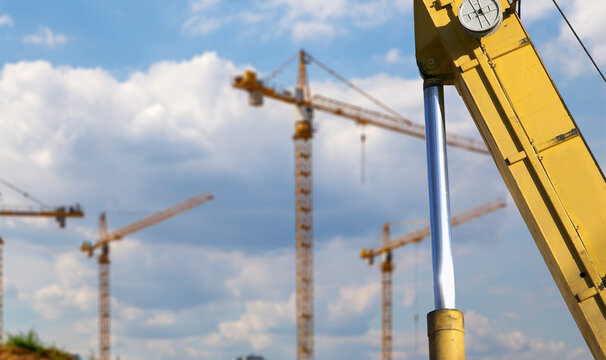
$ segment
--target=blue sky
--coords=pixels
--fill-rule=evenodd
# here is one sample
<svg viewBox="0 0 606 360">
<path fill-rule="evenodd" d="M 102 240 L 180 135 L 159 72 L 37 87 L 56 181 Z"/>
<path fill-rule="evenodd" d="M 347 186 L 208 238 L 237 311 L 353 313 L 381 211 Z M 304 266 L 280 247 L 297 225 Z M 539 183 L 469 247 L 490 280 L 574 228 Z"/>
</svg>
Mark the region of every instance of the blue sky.
<svg viewBox="0 0 606 360">
<path fill-rule="evenodd" d="M 231 78 L 249 68 L 267 75 L 302 48 L 410 119 L 423 122 L 422 87 L 414 62 L 412 1 L 296 0 L 220 1 L 0 1 L 0 176 L 51 204 L 83 203 L 87 218 L 70 221 L 63 231 L 51 220 L 0 219 L 0 235 L 5 239 L 5 329 L 11 333 L 35 327 L 44 339 L 85 355 L 97 346 L 96 262 L 77 251 L 82 240 L 94 240 L 100 211 L 109 211 L 108 228 L 117 228 L 143 215 L 118 215 L 122 211 L 153 212 L 209 189 L 217 199 L 150 229 L 134 234 L 112 247 L 112 353 L 124 359 L 228 359 L 254 352 L 269 360 L 295 358 L 294 290 L 293 131 L 294 108 L 268 99 L 262 108 L 249 108 L 246 95 L 230 87 Z M 360 129 L 344 119 L 316 113 L 318 128 L 314 141 L 314 211 L 316 298 L 316 359 L 380 359 L 380 273 L 357 258 L 360 248 L 377 246 L 383 222 L 428 218 L 424 142 L 373 128 L 366 129 L 366 184 L 360 184 Z M 467 353 L 470 359 L 587 359 L 589 352 L 514 205 L 453 230 L 458 307 L 465 312 Z M 548 0 L 539 0 L 523 5 L 523 22 L 602 169 L 606 163 L 606 87 Z M 394 278 L 394 353 L 398 359 L 427 359 L 424 316 L 433 306 L 428 242 L 397 251 Z M 449 153 L 452 212 L 459 212 L 508 193 L 491 159 L 452 148 Z M 602 69 L 606 68 L 606 22 L 597 2 L 561 0 L 561 5 Z M 370 104 L 313 65 L 309 67 L 312 92 L 371 108 Z M 454 89 L 447 89 L 448 130 L 479 139 L 479 135 Z M 2 206 L 28 203 L 7 188 L 1 188 Z M 288 88 L 296 81 L 292 65 L 276 80 Z M 415 348 L 414 312 L 420 313 L 419 346 Z M 413 229 L 393 229 L 397 235 Z"/>
</svg>

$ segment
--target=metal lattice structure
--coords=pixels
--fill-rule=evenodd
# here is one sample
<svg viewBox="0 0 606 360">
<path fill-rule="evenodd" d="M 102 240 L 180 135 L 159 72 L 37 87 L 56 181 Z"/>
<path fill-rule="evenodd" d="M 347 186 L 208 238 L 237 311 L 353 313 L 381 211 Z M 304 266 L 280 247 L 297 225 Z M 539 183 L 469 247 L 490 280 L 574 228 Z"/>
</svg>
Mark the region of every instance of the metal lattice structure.
<svg viewBox="0 0 606 360">
<path fill-rule="evenodd" d="M 386 254 L 385 258 L 381 265 L 382 275 L 382 353 L 382 360 L 392 360 L 393 336 L 393 328 L 392 323 L 393 315 L 392 311 L 393 295 L 393 267 L 392 256 L 391 252 Z"/>
<path fill-rule="evenodd" d="M 111 242 L 119 240 L 128 235 L 168 219 L 202 204 L 215 198 L 210 192 L 204 192 L 191 198 L 118 229 L 110 232 L 107 231 L 106 214 L 102 213 L 99 220 L 99 240 L 94 244 L 85 242 L 81 247 L 81 251 L 85 252 L 91 258 L 95 249 L 100 248 L 101 253 L 98 259 L 99 281 L 99 346 L 100 360 L 110 360 L 111 354 L 111 346 L 110 285 L 110 267 L 109 246 Z"/>
<path fill-rule="evenodd" d="M 311 360 L 314 356 L 314 305 L 313 242 L 313 210 L 312 187 L 313 183 L 312 170 L 313 165 L 312 160 L 313 114 L 310 108 L 302 104 L 303 100 L 309 98 L 309 90 L 305 68 L 305 60 L 304 55 L 301 51 L 296 93 L 298 99 L 297 114 L 297 120 L 295 124 L 295 133 L 293 137 L 295 152 L 295 208 L 296 276 L 296 311 L 297 333 L 297 360 Z"/>
<path fill-rule="evenodd" d="M 110 348 L 111 344 L 110 333 L 111 335 L 110 320 L 110 274 L 109 247 L 107 244 L 102 247 L 102 253 L 99 257 L 98 261 L 99 279 L 99 340 L 100 360 L 110 360 L 111 349 Z"/>
</svg>

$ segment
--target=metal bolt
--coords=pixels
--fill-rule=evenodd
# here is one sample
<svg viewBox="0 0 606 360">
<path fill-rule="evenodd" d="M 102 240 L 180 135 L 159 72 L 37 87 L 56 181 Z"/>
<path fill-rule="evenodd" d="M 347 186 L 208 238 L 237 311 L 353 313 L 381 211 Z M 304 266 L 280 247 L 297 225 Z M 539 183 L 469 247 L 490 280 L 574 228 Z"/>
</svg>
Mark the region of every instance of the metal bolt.
<svg viewBox="0 0 606 360">
<path fill-rule="evenodd" d="M 433 70 L 437 68 L 438 67 L 438 63 L 436 59 L 434 58 L 428 58 L 424 63 L 425 68 L 428 70 Z"/>
</svg>

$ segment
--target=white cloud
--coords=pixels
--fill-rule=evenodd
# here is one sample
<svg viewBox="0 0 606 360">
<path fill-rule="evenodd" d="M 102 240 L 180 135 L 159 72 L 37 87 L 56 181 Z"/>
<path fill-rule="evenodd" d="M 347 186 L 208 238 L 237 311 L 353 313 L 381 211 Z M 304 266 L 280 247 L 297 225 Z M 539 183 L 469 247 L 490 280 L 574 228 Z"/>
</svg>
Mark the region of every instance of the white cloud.
<svg viewBox="0 0 606 360">
<path fill-rule="evenodd" d="M 176 351 L 172 344 L 172 342 L 168 340 L 151 340 L 147 342 L 147 348 L 158 354 L 162 356 L 174 356 L 176 353 Z"/>
<path fill-rule="evenodd" d="M 156 326 L 168 326 L 173 325 L 177 322 L 176 321 L 174 314 L 170 312 L 166 311 L 162 311 L 155 314 L 150 318 L 145 321 L 146 326 L 147 325 Z"/>
<path fill-rule="evenodd" d="M 287 302 L 271 301 L 252 301 L 246 303 L 246 312 L 236 321 L 223 322 L 218 324 L 219 333 L 219 337 L 211 336 L 213 342 L 217 343 L 223 341 L 249 343 L 252 348 L 256 350 L 264 349 L 273 343 L 274 335 L 275 330 L 294 326 L 295 316 L 295 297 L 293 293 Z"/>
<path fill-rule="evenodd" d="M 322 1 L 270 0 L 265 3 L 264 8 L 271 9 L 279 14 L 283 11 L 278 23 L 280 31 L 292 32 L 293 40 L 298 41 L 323 38 L 329 40 L 335 37 L 347 34 L 354 28 L 371 28 L 384 24 L 395 15 L 407 12 L 410 8 L 391 1 L 349 1 L 345 0 L 337 1 Z"/>
<path fill-rule="evenodd" d="M 603 11 L 601 2 L 588 2 L 581 0 L 575 0 L 562 9 L 575 30 L 591 54 L 594 60 L 602 70 L 606 65 L 606 38 L 602 35 L 606 30 L 606 23 L 597 15 Z M 557 15 L 560 23 L 558 36 L 553 38 L 543 49 L 544 56 L 570 78 L 576 78 L 582 75 L 591 74 L 598 75 L 595 68 L 570 29 L 558 13 Z"/>
<path fill-rule="evenodd" d="M 244 70 L 211 52 L 180 62 L 161 62 L 119 81 L 102 69 L 55 67 L 44 61 L 5 64 L 0 75 L 0 117 L 14 121 L 0 123 L 0 154 L 5 155 L 0 171 L 14 175 L 14 182 L 28 189 L 41 188 L 40 177 L 46 180 L 39 197 L 87 198 L 95 210 L 105 208 L 110 198 L 114 207 L 136 204 L 138 208 L 161 204 L 201 186 L 225 187 L 220 205 L 197 219 L 195 231 L 188 233 L 178 225 L 161 241 L 152 241 L 154 232 L 141 233 L 112 247 L 112 325 L 125 357 L 137 359 L 152 345 L 175 350 L 162 358 L 230 358 L 235 350 L 256 348 L 276 358 L 288 358 L 294 351 L 294 253 L 290 229 L 269 233 L 292 219 L 292 207 L 267 210 L 267 197 L 283 198 L 282 188 L 292 189 L 292 107 L 271 103 L 260 109 L 249 108 L 244 94 L 230 88 L 230 78 Z M 322 234 L 350 232 L 346 235 L 318 237 L 315 253 L 318 350 L 331 355 L 347 351 L 362 356 L 377 352 L 380 339 L 377 332 L 379 271 L 367 267 L 358 257 L 359 247 L 370 245 L 385 219 L 423 218 L 425 177 L 418 174 L 424 166 L 424 142 L 371 128 L 367 129 L 371 180 L 364 188 L 358 184 L 359 130 L 352 122 L 322 114 L 315 115 L 320 127 L 315 139 L 315 186 L 319 194 L 316 222 Z M 50 334 L 49 327 L 74 328 L 86 339 L 73 339 L 67 329 L 56 340 L 72 341 L 84 352 L 96 331 L 84 332 L 96 314 L 96 262 L 75 251 L 81 239 L 95 237 L 96 211 L 91 211 L 92 222 L 78 227 L 60 246 L 23 247 L 20 255 L 6 256 L 12 267 L 32 269 L 14 276 L 21 306 L 32 308 L 50 319 L 41 326 Z M 491 199 L 502 187 L 489 160 L 455 151 L 454 171 L 479 175 L 452 179 L 453 196 L 461 208 L 481 198 Z M 418 123 L 423 115 L 421 81 L 381 74 L 353 81 Z M 312 82 L 312 91 L 371 108 L 353 92 L 330 82 Z M 395 267 L 404 274 L 416 264 L 428 267 L 428 262 L 407 257 Z M 475 135 L 468 118 L 449 118 L 466 135 Z M 394 294 L 410 301 L 405 288 L 410 283 L 400 279 L 395 285 Z M 518 344 L 515 331 L 501 343 Z M 210 235 L 201 235 L 204 227 L 221 226 Z M 242 231 L 244 240 L 230 243 L 236 231 Z M 463 114 L 466 108 L 459 103 L 448 107 Z M 236 222 L 246 212 L 253 214 L 246 222 Z M 154 345 L 146 342 L 153 338 L 169 342 Z M 352 220 L 347 217 L 352 213 L 369 215 Z M 37 154 L 47 151 L 46 160 L 41 162 Z M 411 354 L 408 342 L 400 352 Z M 209 224 L 203 218 L 218 214 Z M 338 198 L 326 202 L 324 195 Z M 110 218 L 110 229 L 118 223 Z M 232 250 L 247 246 L 249 250 Z"/>
<path fill-rule="evenodd" d="M 270 7 L 284 7 L 287 13 L 287 17 L 292 19 L 310 16 L 320 19 L 326 19 L 344 16 L 347 12 L 348 0 L 339 0 L 327 2 L 328 1 L 317 0 L 305 1 L 305 2 L 293 0 L 271 0 L 266 2 L 265 6 Z"/>
<path fill-rule="evenodd" d="M 349 33 L 352 28 L 369 28 L 381 25 L 392 19 L 395 14 L 402 14 L 411 10 L 411 5 L 402 0 L 396 2 L 384 0 L 378 1 L 346 0 L 325 1 L 317 0 L 306 1 L 286 0 L 265 0 L 249 4 L 247 8 L 226 6 L 222 10 L 228 9 L 227 13 L 219 12 L 216 6 L 217 0 L 191 1 L 191 14 L 184 24 L 183 29 L 193 35 L 207 35 L 225 26 L 239 22 L 245 22 L 251 33 L 260 33 L 272 36 L 279 36 L 285 33 L 291 34 L 293 40 L 297 42 L 322 39 L 329 41 L 334 38 Z"/>
<path fill-rule="evenodd" d="M 220 28 L 223 23 L 223 20 L 216 18 L 212 18 L 206 17 L 202 15 L 196 14 L 191 17 L 183 26 L 183 29 L 193 35 L 206 35 L 212 33 Z"/>
<path fill-rule="evenodd" d="M 539 360 L 560 359 L 573 360 L 578 360 L 590 358 L 589 352 L 583 348 L 570 349 L 562 342 L 535 338 L 518 330 L 512 331 L 502 331 L 494 321 L 473 311 L 465 311 L 466 350 L 467 355 L 488 360 L 502 360 L 516 358 L 514 359 L 529 360 L 534 359 Z"/>
<path fill-rule="evenodd" d="M 380 302 L 381 286 L 379 282 L 373 282 L 358 286 L 344 286 L 339 289 L 339 296 L 328 303 L 328 314 L 330 321 L 337 323 L 345 322 L 349 319 L 357 317 L 366 312 L 371 311 L 375 312 Z"/>
<path fill-rule="evenodd" d="M 522 1 L 521 6 L 521 19 L 523 23 L 529 23 L 537 21 L 546 17 L 554 14 L 554 8 L 553 3 L 549 0 L 536 0 L 532 1 Z"/>
<path fill-rule="evenodd" d="M 390 50 L 389 50 L 385 56 L 385 61 L 388 63 L 396 63 L 401 61 L 401 56 L 398 49 L 394 48 Z"/>
<path fill-rule="evenodd" d="M 96 274 L 86 262 L 83 255 L 73 252 L 61 254 L 55 258 L 55 264 L 53 273 L 56 282 L 50 285 L 41 288 L 34 292 L 32 299 L 34 309 L 44 316 L 47 319 L 56 319 L 71 312 L 75 309 L 84 312 L 94 309 L 97 297 L 96 280 L 95 282 Z"/>
<path fill-rule="evenodd" d="M 23 42 L 27 44 L 43 45 L 50 48 L 58 46 L 63 45 L 67 42 L 66 36 L 62 34 L 55 34 L 49 27 L 40 26 L 37 33 L 26 36 L 23 37 Z"/>
<path fill-rule="evenodd" d="M 569 17 L 571 23 L 581 38 L 587 43 L 597 63 L 603 66 L 606 65 L 606 39 L 602 35 L 606 30 L 606 23 L 596 14 L 600 14 L 603 10 L 603 5 L 598 2 L 589 2 L 577 0 L 573 3 L 572 11 Z M 571 42 L 570 37 L 563 34 L 572 32 L 564 23 L 561 27 L 561 32 L 559 38 L 560 41 L 565 41 L 566 37 Z"/>
<path fill-rule="evenodd" d="M 385 55 L 374 57 L 388 64 L 405 64 L 408 66 L 416 66 L 416 61 L 414 57 L 409 56 L 405 56 L 401 53 L 399 49 L 395 48 L 391 48 Z"/>
<path fill-rule="evenodd" d="M 140 164 L 142 160 L 115 154 L 121 149 L 104 144 L 127 141 L 152 146 L 155 150 L 147 154 L 151 166 L 159 166 L 156 155 L 160 154 L 164 157 L 178 156 L 178 163 L 197 162 L 205 172 L 219 170 L 257 176 L 260 163 L 272 164 L 264 153 L 253 150 L 259 142 L 272 143 L 272 131 L 260 133 L 254 139 L 246 135 L 256 127 L 249 119 L 251 112 L 242 99 L 245 95 L 233 90 L 230 85 L 230 77 L 241 72 L 231 64 L 221 60 L 212 52 L 185 62 L 167 62 L 155 64 L 147 73 L 134 73 L 126 82 L 120 83 L 103 70 L 93 69 L 54 68 L 45 62 L 8 64 L 3 67 L 0 88 L 1 117 L 19 120 L 2 127 L 5 147 L 0 150 L 5 157 L 21 164 L 22 172 L 12 180 L 27 189 L 37 188 L 35 179 L 42 175 L 56 191 L 67 190 L 63 177 L 68 174 L 58 170 L 86 155 L 89 168 L 73 174 L 80 179 L 77 186 L 87 186 L 100 168 L 108 166 L 116 170 L 122 167 L 133 170 L 131 161 Z M 268 116 L 266 127 L 280 128 L 289 125 L 277 116 Z M 242 145 L 249 143 L 252 147 L 243 153 L 235 150 L 231 144 L 233 140 Z M 238 131 L 227 130 L 236 123 L 242 125 Z M 49 198 L 42 192 L 41 198 Z M 131 177 L 132 182 L 141 181 Z"/>
<path fill-rule="evenodd" d="M 297 41 L 319 39 L 331 40 L 336 34 L 336 31 L 332 25 L 326 23 L 314 22 L 299 22 L 294 25 L 293 30 L 293 38 Z"/>
<path fill-rule="evenodd" d="M 14 24 L 14 22 L 10 16 L 6 14 L 1 14 L 0 17 L 0 27 L 5 26 L 13 26 Z"/>
<path fill-rule="evenodd" d="M 40 313 L 47 319 L 54 319 L 58 318 L 61 313 L 57 303 L 61 302 L 64 298 L 65 294 L 63 290 L 57 285 L 53 284 L 37 291 L 34 295 L 34 308 Z"/>
<path fill-rule="evenodd" d="M 222 1 L 220 0 L 190 0 L 190 4 L 192 11 L 197 12 L 199 12 L 215 6 Z"/>
</svg>

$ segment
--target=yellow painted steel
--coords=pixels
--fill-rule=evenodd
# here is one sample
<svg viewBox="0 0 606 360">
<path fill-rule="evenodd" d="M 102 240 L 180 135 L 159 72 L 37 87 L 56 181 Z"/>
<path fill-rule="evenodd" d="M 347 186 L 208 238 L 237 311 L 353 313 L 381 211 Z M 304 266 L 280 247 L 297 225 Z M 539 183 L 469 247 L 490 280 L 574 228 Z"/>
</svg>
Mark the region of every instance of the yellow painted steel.
<svg viewBox="0 0 606 360">
<path fill-rule="evenodd" d="M 427 314 L 429 346 L 429 360 L 465 360 L 464 334 L 464 321 L 462 312 L 455 309 L 438 309 Z"/>
<path fill-rule="evenodd" d="M 500 0 L 504 17 L 499 29 L 492 35 L 482 38 L 473 38 L 465 34 L 457 18 L 457 12 L 462 0 L 415 0 L 415 29 L 417 60 L 423 77 L 436 77 L 448 84 L 455 85 L 467 106 L 547 265 L 593 356 L 597 359 L 606 359 L 606 182 L 602 173 L 544 66 L 523 26 L 507 0 Z"/>
</svg>

